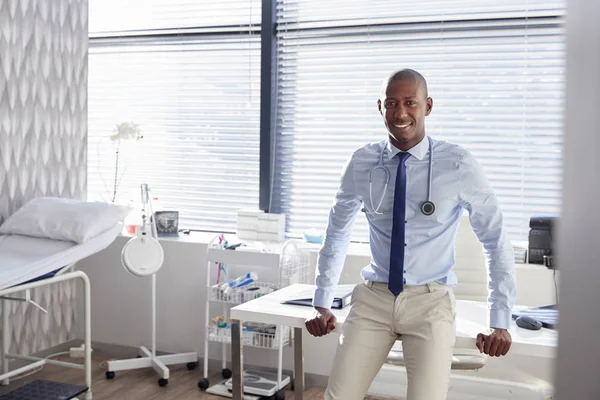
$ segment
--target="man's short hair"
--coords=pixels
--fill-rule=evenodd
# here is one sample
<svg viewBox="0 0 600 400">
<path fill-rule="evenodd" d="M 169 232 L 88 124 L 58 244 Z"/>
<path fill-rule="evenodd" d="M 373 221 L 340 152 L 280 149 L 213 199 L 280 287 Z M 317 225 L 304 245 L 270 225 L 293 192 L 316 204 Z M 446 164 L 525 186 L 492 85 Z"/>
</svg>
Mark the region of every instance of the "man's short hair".
<svg viewBox="0 0 600 400">
<path fill-rule="evenodd" d="M 424 89 L 425 97 L 428 98 L 428 92 L 427 83 L 424 77 L 418 72 L 412 69 L 401 69 L 390 74 L 384 82 L 382 93 L 385 94 L 390 83 L 394 81 L 405 80 L 411 80 L 416 82 Z"/>
</svg>

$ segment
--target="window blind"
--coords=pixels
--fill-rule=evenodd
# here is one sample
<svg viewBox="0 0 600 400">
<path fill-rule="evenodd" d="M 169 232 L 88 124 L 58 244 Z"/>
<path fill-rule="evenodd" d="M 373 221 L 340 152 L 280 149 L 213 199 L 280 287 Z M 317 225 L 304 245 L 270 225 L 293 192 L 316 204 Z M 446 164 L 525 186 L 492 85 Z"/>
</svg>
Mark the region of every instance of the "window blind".
<svg viewBox="0 0 600 400">
<path fill-rule="evenodd" d="M 294 236 L 309 228 L 325 229 L 330 205 L 338 187 L 342 167 L 352 151 L 366 143 L 384 139 L 388 136 L 376 106 L 382 83 L 390 72 L 403 68 L 414 68 L 425 76 L 434 105 L 432 114 L 426 119 L 426 132 L 433 137 L 458 143 L 473 152 L 484 168 L 503 206 L 506 226 L 512 241 L 527 240 L 529 216 L 559 213 L 560 201 L 565 46 L 564 35 L 564 1 L 420 1 L 417 6 L 398 6 L 394 0 L 309 1 L 278 0 L 278 70 L 276 188 L 275 196 L 282 211 L 289 214 L 288 229 Z M 358 214 L 353 241 L 368 241 L 366 218 Z"/>
<path fill-rule="evenodd" d="M 214 3 L 185 1 L 161 2 L 143 2 L 154 7 L 150 17 L 137 19 L 133 14 L 117 26 L 109 17 L 120 12 L 121 3 L 100 1 L 91 1 L 90 18 L 96 31 L 90 33 L 89 59 L 88 142 L 88 199 L 112 201 L 116 178 L 117 185 L 116 202 L 140 201 L 140 183 L 147 183 L 164 209 L 179 211 L 179 227 L 227 232 L 235 230 L 237 209 L 258 207 L 259 184 L 260 37 L 260 27 L 254 26 L 254 13 L 260 14 L 260 3 L 244 1 Z M 127 121 L 138 124 L 143 138 L 139 140 L 110 141 L 116 124 Z M 241 26 L 233 27 L 229 18 L 220 18 L 214 8 L 217 3 L 225 14 L 234 8 Z M 162 28 L 180 28 L 184 24 L 196 31 L 176 34 L 165 33 Z M 114 37 L 105 28 L 120 30 Z M 209 22 L 213 28 L 220 24 L 219 31 L 207 29 Z M 98 15 L 94 15 L 94 10 L 105 10 Z M 122 2 L 133 8 L 133 2 Z"/>
<path fill-rule="evenodd" d="M 108 35 L 113 36 L 144 32 L 151 33 L 162 33 L 171 31 L 192 29 L 230 31 L 234 28 L 245 27 L 252 25 L 261 25 L 261 0 L 224 0 L 214 1 L 180 0 L 90 0 L 89 5 L 89 30 L 92 37 L 100 35 Z"/>
</svg>

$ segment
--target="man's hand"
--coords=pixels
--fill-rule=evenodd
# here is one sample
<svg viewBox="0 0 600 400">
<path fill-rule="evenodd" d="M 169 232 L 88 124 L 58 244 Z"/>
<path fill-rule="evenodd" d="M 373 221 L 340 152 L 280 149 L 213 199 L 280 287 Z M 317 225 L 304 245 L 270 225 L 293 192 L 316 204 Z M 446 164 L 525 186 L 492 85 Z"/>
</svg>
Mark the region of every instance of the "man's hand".
<svg viewBox="0 0 600 400">
<path fill-rule="evenodd" d="M 309 333 L 315 336 L 319 337 L 328 334 L 335 329 L 336 325 L 336 318 L 330 310 L 325 308 L 315 307 L 313 314 L 306 320 L 305 325 Z"/>
<path fill-rule="evenodd" d="M 511 347 L 512 341 L 510 333 L 505 329 L 493 329 L 492 333 L 488 335 L 482 333 L 478 334 L 476 343 L 477 347 L 481 352 L 493 357 L 498 357 L 506 355 Z"/>
</svg>

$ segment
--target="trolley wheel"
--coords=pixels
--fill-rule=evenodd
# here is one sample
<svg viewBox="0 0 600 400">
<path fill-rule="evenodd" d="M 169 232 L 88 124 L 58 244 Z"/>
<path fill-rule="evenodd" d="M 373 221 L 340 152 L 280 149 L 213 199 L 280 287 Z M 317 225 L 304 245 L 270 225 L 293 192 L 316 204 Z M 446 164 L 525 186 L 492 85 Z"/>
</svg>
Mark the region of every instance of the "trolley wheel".
<svg viewBox="0 0 600 400">
<path fill-rule="evenodd" d="M 198 385 L 199 389 L 205 390 L 209 388 L 209 383 L 208 379 L 204 378 L 198 382 Z"/>
<path fill-rule="evenodd" d="M 187 369 L 190 370 L 194 370 L 197 366 L 197 362 L 190 362 L 186 364 Z"/>
<path fill-rule="evenodd" d="M 161 387 L 163 387 L 167 386 L 168 382 L 168 379 L 160 378 L 158 381 L 158 385 Z"/>
<path fill-rule="evenodd" d="M 222 376 L 224 379 L 228 379 L 232 377 L 232 371 L 230 369 L 226 368 L 222 370 Z"/>
<path fill-rule="evenodd" d="M 289 385 L 290 390 L 293 391 L 295 390 L 295 381 L 296 380 L 292 379 Z"/>
<path fill-rule="evenodd" d="M 110 380 L 115 378 L 115 372 L 113 371 L 106 371 L 105 375 L 106 377 L 106 379 Z"/>
</svg>

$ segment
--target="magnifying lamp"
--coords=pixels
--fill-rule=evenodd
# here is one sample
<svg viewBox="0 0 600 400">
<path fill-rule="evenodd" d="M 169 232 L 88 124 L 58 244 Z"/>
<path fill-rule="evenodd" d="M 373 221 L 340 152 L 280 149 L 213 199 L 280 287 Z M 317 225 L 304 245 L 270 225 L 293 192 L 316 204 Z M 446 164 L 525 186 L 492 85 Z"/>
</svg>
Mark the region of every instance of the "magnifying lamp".
<svg viewBox="0 0 600 400">
<path fill-rule="evenodd" d="M 142 224 L 136 231 L 136 235 L 127 242 L 123 248 L 121 255 L 121 261 L 126 270 L 137 277 L 151 276 L 151 335 L 151 347 L 139 346 L 138 357 L 124 360 L 109 360 L 106 373 L 106 379 L 114 379 L 116 371 L 144 368 L 152 368 L 161 376 L 158 381 L 158 385 L 164 388 L 168 383 L 170 372 L 167 365 L 187 363 L 187 367 L 190 371 L 197 366 L 198 356 L 197 352 L 162 355 L 156 355 L 156 279 L 156 273 L 162 266 L 164 259 L 163 249 L 158 240 L 156 224 L 149 195 L 149 190 L 147 184 L 141 184 L 142 211 Z"/>
<path fill-rule="evenodd" d="M 157 238 L 156 224 L 152 209 L 151 201 L 149 196 L 147 184 L 141 184 L 142 211 L 142 225 L 136 232 L 136 236 L 130 239 L 125 245 L 122 250 L 121 259 L 122 263 L 126 270 L 136 276 L 141 277 L 149 276 L 155 274 L 162 266 L 164 259 L 164 252 Z M 146 215 L 148 210 L 150 216 Z"/>
</svg>

